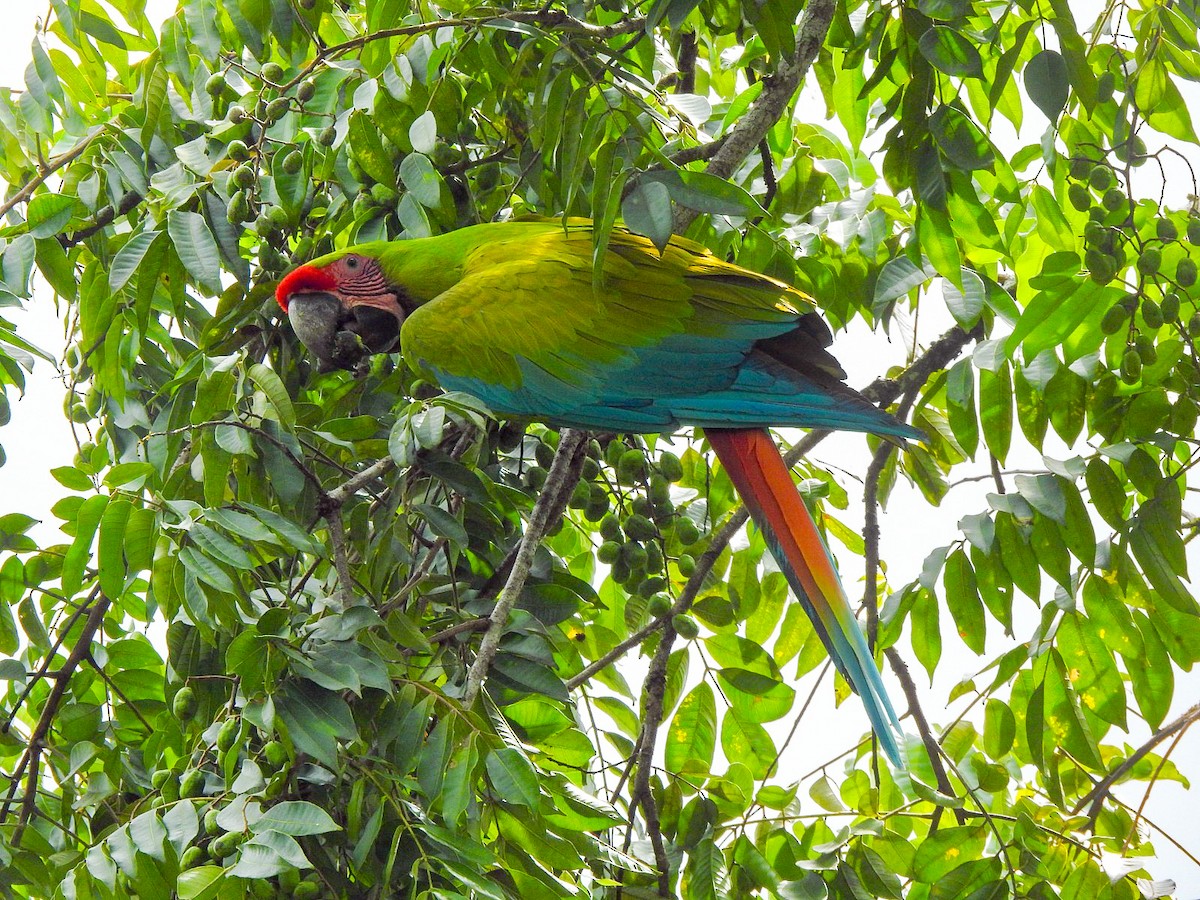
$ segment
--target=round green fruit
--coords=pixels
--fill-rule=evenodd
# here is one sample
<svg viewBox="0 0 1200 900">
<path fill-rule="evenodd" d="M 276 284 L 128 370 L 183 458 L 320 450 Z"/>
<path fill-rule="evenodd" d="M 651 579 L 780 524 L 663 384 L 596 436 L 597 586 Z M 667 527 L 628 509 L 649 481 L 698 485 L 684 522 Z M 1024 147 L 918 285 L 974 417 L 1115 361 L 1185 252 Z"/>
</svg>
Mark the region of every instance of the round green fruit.
<svg viewBox="0 0 1200 900">
<path fill-rule="evenodd" d="M 1142 317 L 1147 327 L 1155 331 L 1163 325 L 1163 316 L 1159 305 L 1153 298 L 1147 297 L 1142 300 L 1141 307 L 1141 311 Z"/>
<path fill-rule="evenodd" d="M 209 76 L 205 83 L 204 88 L 205 92 L 213 97 L 217 97 L 225 90 L 227 83 L 224 74 L 220 72 L 216 72 Z"/>
<path fill-rule="evenodd" d="M 1121 377 L 1124 382 L 1128 384 L 1133 384 L 1137 382 L 1141 376 L 1142 366 L 1142 359 L 1136 348 L 1131 347 L 1126 350 L 1123 356 L 1121 364 Z"/>
<path fill-rule="evenodd" d="M 1101 201 L 1103 208 L 1110 212 L 1114 212 L 1127 203 L 1126 193 L 1115 186 L 1106 190 Z"/>
<path fill-rule="evenodd" d="M 172 713 L 175 718 L 182 721 L 189 721 L 196 713 L 198 702 L 191 687 L 185 686 L 178 690 L 172 702 Z"/>
<path fill-rule="evenodd" d="M 322 129 L 317 135 L 317 142 L 323 146 L 329 147 L 333 145 L 336 139 L 336 128 L 332 124 Z"/>
<path fill-rule="evenodd" d="M 1139 273 L 1145 276 L 1151 276 L 1155 274 L 1160 270 L 1162 259 L 1162 254 L 1160 249 L 1156 247 L 1146 247 L 1139 255 L 1136 262 L 1136 267 Z"/>
<path fill-rule="evenodd" d="M 218 732 L 216 743 L 217 749 L 221 752 L 225 752 L 231 749 L 236 742 L 240 726 L 239 720 L 231 718 L 224 722 Z"/>
<path fill-rule="evenodd" d="M 676 615 L 672 618 L 672 626 L 678 635 L 686 640 L 691 640 L 697 638 L 700 632 L 698 624 L 690 615 L 681 613 Z"/>
<path fill-rule="evenodd" d="M 185 870 L 195 867 L 205 860 L 207 855 L 203 848 L 196 846 L 189 846 L 180 858 L 180 868 Z"/>
<path fill-rule="evenodd" d="M 1089 184 L 1097 191 L 1102 191 L 1108 189 L 1113 182 L 1114 178 L 1112 171 L 1107 165 L 1097 164 L 1091 170 L 1088 177 Z"/>
<path fill-rule="evenodd" d="M 1159 240 L 1166 242 L 1175 240 L 1178 236 L 1178 229 L 1175 223 L 1170 219 L 1164 216 L 1157 219 L 1155 223 L 1155 233 Z"/>
<path fill-rule="evenodd" d="M 1189 243 L 1196 245 L 1200 245 L 1200 216 L 1193 215 L 1190 216 L 1186 226 L 1186 233 Z"/>
<path fill-rule="evenodd" d="M 219 810 L 215 809 L 210 809 L 205 814 L 203 820 L 204 830 L 207 835 L 214 836 L 221 832 L 222 828 L 218 822 Z"/>
<path fill-rule="evenodd" d="M 622 545 L 612 540 L 602 542 L 597 552 L 597 557 L 600 562 L 611 566 L 620 558 Z"/>
<path fill-rule="evenodd" d="M 250 152 L 247 144 L 243 141 L 239 139 L 235 139 L 227 145 L 227 154 L 230 159 L 234 161 L 244 161 L 250 158 Z"/>
<path fill-rule="evenodd" d="M 202 795 L 205 783 L 205 774 L 202 770 L 196 769 L 188 769 L 180 780 L 179 789 L 179 796 L 186 799 Z"/>
<path fill-rule="evenodd" d="M 284 97 L 280 97 L 274 99 L 267 104 L 264 113 L 264 118 L 268 124 L 276 122 L 284 116 L 290 108 L 290 101 Z"/>
<path fill-rule="evenodd" d="M 691 520 L 685 517 L 678 520 L 675 529 L 675 534 L 678 539 L 680 544 L 684 546 L 689 546 L 696 543 L 700 538 L 700 532 L 698 528 Z"/>
<path fill-rule="evenodd" d="M 657 536 L 658 530 L 651 521 L 644 516 L 635 514 L 626 519 L 624 529 L 627 535 L 634 540 L 649 540 Z"/>
<path fill-rule="evenodd" d="M 310 101 L 315 96 L 316 90 L 315 83 L 311 80 L 305 80 L 298 85 L 296 89 L 296 95 L 298 100 L 303 103 Z"/>
<path fill-rule="evenodd" d="M 1184 258 L 1177 264 L 1175 279 L 1179 285 L 1186 288 L 1194 285 L 1197 279 L 1197 266 L 1195 262 L 1189 258 Z"/>
<path fill-rule="evenodd" d="M 1078 182 L 1070 183 L 1068 190 L 1068 198 L 1073 208 L 1081 212 L 1088 210 L 1092 204 L 1092 197 L 1090 192 L 1084 184 Z"/>
<path fill-rule="evenodd" d="M 1119 303 L 1113 305 L 1105 314 L 1102 319 L 1100 327 L 1103 333 L 1110 335 L 1116 333 L 1122 326 L 1128 317 L 1128 313 Z"/>
<path fill-rule="evenodd" d="M 617 471 L 618 477 L 623 483 L 630 484 L 644 479 L 646 474 L 646 462 L 643 452 L 638 449 L 630 449 L 622 454 L 617 465 Z"/>
<path fill-rule="evenodd" d="M 303 166 L 303 154 L 298 150 L 292 150 L 285 155 L 280 164 L 282 171 L 286 174 L 291 175 L 295 175 L 299 173 Z"/>
</svg>

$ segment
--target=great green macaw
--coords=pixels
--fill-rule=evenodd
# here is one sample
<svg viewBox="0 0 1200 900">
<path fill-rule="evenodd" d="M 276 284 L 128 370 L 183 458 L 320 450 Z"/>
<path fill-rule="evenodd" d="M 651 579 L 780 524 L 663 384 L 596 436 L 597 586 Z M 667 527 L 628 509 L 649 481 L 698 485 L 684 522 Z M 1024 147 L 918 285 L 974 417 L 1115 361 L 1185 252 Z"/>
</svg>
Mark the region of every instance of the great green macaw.
<svg viewBox="0 0 1200 900">
<path fill-rule="evenodd" d="M 278 285 L 276 297 L 303 343 L 326 364 L 352 369 L 366 354 L 401 350 L 409 365 L 445 388 L 475 395 L 497 412 L 561 425 L 628 433 L 671 432 L 684 425 L 701 426 L 842 675 L 862 698 L 875 732 L 889 758 L 901 765 L 896 736 L 901 727 L 824 543 L 767 428 L 789 426 L 870 432 L 900 439 L 923 435 L 880 410 L 842 382 L 846 374 L 827 350 L 832 336 L 807 295 L 783 282 L 723 261 L 695 242 L 673 236 L 661 254 L 649 240 L 618 227 L 612 231 L 602 261 L 602 280 L 593 286 L 593 224 L 583 219 L 521 221 L 477 225 L 432 238 L 361 244 L 323 256 L 290 272 Z"/>
</svg>

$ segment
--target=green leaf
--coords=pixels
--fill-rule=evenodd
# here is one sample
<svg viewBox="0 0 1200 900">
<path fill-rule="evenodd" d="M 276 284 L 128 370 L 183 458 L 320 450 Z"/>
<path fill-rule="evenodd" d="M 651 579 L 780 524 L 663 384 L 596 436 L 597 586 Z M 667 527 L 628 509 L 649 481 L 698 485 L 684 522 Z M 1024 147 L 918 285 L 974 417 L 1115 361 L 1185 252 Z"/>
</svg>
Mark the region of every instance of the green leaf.
<svg viewBox="0 0 1200 900">
<path fill-rule="evenodd" d="M 638 181 L 622 200 L 622 216 L 625 224 L 633 231 L 650 239 L 661 253 L 664 250 L 671 236 L 673 223 L 670 193 L 664 184 L 654 181 Z"/>
<path fill-rule="evenodd" d="M 286 428 L 294 427 L 296 417 L 294 409 L 286 388 L 283 383 L 275 372 L 261 363 L 254 363 L 248 368 L 247 373 L 250 378 L 256 385 L 265 394 L 278 415 L 280 423 Z"/>
<path fill-rule="evenodd" d="M 220 272 L 221 268 L 219 251 L 214 237 L 201 214 L 172 209 L 167 215 L 168 232 L 176 253 L 186 269 L 198 286 L 214 297 L 221 292 Z"/>
<path fill-rule="evenodd" d="M 260 818 L 251 824 L 251 831 L 256 834 L 272 831 L 293 836 L 304 836 L 322 834 L 341 830 L 339 826 L 325 810 L 315 804 L 305 801 L 283 801 L 273 806 Z"/>
<path fill-rule="evenodd" d="M 75 517 L 75 537 L 64 558 L 61 579 L 63 593 L 68 596 L 72 596 L 78 592 L 83 580 L 83 573 L 90 556 L 92 543 L 109 501 L 106 495 L 96 495 L 86 499 L 80 507 Z"/>
<path fill-rule="evenodd" d="M 922 54 L 934 67 L 947 74 L 954 76 L 979 78 L 983 75 L 982 62 L 979 52 L 969 39 L 956 29 L 949 26 L 934 25 L 921 36 L 918 46 Z"/>
<path fill-rule="evenodd" d="M 929 118 L 929 128 L 938 146 L 947 159 L 956 166 L 966 171 L 988 168 L 992 165 L 994 156 L 991 146 L 984 134 L 970 118 L 955 107 L 943 105 L 937 108 Z"/>
<path fill-rule="evenodd" d="M 486 760 L 486 767 L 490 783 L 501 799 L 532 809 L 538 806 L 540 796 L 536 771 L 525 754 L 515 748 L 505 747 L 489 753 Z"/>
<path fill-rule="evenodd" d="M 999 760 L 1009 752 L 1013 745 L 1016 733 L 1016 723 L 1011 708 L 998 698 L 990 698 L 985 706 L 984 729 L 984 750 L 992 759 Z"/>
<path fill-rule="evenodd" d="M 983 606 L 978 589 L 974 570 L 963 549 L 959 548 L 947 557 L 943 574 L 947 603 L 955 622 L 959 635 L 967 646 L 977 654 L 982 654 L 985 648 L 986 624 Z"/>
<path fill-rule="evenodd" d="M 413 121 L 409 128 L 409 138 L 415 152 L 428 155 L 432 154 L 435 148 L 437 136 L 437 124 L 435 116 L 432 110 L 427 110 Z"/>
<path fill-rule="evenodd" d="M 736 184 L 704 172 L 687 170 L 657 170 L 641 174 L 638 184 L 659 183 L 665 186 L 675 202 L 688 208 L 715 215 L 748 216 L 763 215 L 765 211 L 752 196 Z"/>
<path fill-rule="evenodd" d="M 180 872 L 176 887 L 180 900 L 212 900 L 217 897 L 221 887 L 225 881 L 225 871 L 221 866 L 213 865 L 206 865 Z"/>
<path fill-rule="evenodd" d="M 405 187 L 422 206 L 432 209 L 439 207 L 441 196 L 441 180 L 429 159 L 421 153 L 412 153 L 405 156 L 399 167 L 399 176 Z"/>
<path fill-rule="evenodd" d="M 1170 708 L 1174 685 L 1174 668 L 1157 631 L 1146 615 L 1139 609 L 1131 611 L 1140 633 L 1143 652 L 1139 659 L 1125 658 L 1125 667 L 1131 681 L 1134 697 L 1142 714 L 1150 728 L 1157 730 L 1164 720 Z"/>
<path fill-rule="evenodd" d="M 109 599 L 118 599 L 123 592 L 127 573 L 123 552 L 126 528 L 133 506 L 129 500 L 122 498 L 114 498 L 107 504 L 100 522 L 97 561 L 98 576 L 101 589 Z"/>
<path fill-rule="evenodd" d="M 1026 89 L 1032 101 L 1052 123 L 1056 122 L 1066 104 L 1069 92 L 1069 84 L 1067 67 L 1061 54 L 1052 49 L 1046 49 L 1035 55 L 1026 65 L 1024 74 Z"/>
<path fill-rule="evenodd" d="M 925 587 L 920 587 L 911 611 L 912 629 L 912 645 L 915 654 L 929 675 L 931 682 L 941 655 L 942 646 L 940 630 L 938 602 L 933 593 Z"/>
<path fill-rule="evenodd" d="M 1011 443 L 1013 412 L 1013 393 L 1010 367 L 1005 362 L 997 373 L 981 368 L 979 389 L 980 419 L 985 442 L 990 452 L 1003 464 Z"/>
<path fill-rule="evenodd" d="M 968 330 L 973 326 L 982 313 L 985 304 L 986 288 L 981 278 L 974 271 L 963 268 L 961 275 L 962 283 L 961 288 L 950 282 L 943 282 L 942 292 L 948 308 L 958 324 Z"/>
<path fill-rule="evenodd" d="M 352 155 L 372 181 L 391 187 L 396 187 L 396 167 L 390 155 L 384 148 L 378 127 L 367 113 L 361 110 L 356 110 L 350 115 L 347 134 Z M 400 171 L 403 178 L 404 161 Z M 409 184 L 409 190 L 415 189 Z"/>
<path fill-rule="evenodd" d="M 913 877 L 920 882 L 935 884 L 943 879 L 954 869 L 969 860 L 977 859 L 982 852 L 988 833 L 986 825 L 943 828 L 925 838 L 917 848 L 913 858 L 912 867 Z"/>
<path fill-rule="evenodd" d="M 664 759 L 668 771 L 682 775 L 706 776 L 710 769 L 716 744 L 716 710 L 713 692 L 707 682 L 700 682 L 687 694 L 672 719 L 664 744 Z"/>
<path fill-rule="evenodd" d="M 73 197 L 62 194 L 40 193 L 29 201 L 26 221 L 29 234 L 36 239 L 53 237 L 61 232 L 76 212 L 79 202 Z"/>
</svg>

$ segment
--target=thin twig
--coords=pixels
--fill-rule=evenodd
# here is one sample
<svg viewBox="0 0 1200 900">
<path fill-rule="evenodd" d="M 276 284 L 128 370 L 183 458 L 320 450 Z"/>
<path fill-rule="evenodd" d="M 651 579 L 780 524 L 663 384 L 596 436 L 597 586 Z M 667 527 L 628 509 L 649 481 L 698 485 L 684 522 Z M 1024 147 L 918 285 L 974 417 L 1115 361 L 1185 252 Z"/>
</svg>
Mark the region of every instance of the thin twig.
<svg viewBox="0 0 1200 900">
<path fill-rule="evenodd" d="M 468 673 L 463 702 L 467 708 L 473 705 L 493 660 L 512 609 L 522 593 L 537 548 L 552 522 L 560 515 L 565 506 L 564 487 L 573 474 L 577 480 L 587 433 L 577 429 L 563 429 L 560 434 L 560 442 L 543 491 L 535 505 L 511 571 L 489 618 L 489 626 L 482 639 L 475 659 Z"/>
<path fill-rule="evenodd" d="M 8 201 L 0 204 L 0 219 L 7 215 L 15 206 L 30 199 L 37 188 L 41 186 L 50 176 L 82 155 L 91 144 L 103 131 L 102 126 L 83 139 L 73 147 L 48 163 Z"/>
<path fill-rule="evenodd" d="M 1114 785 L 1133 769 L 1142 758 L 1161 742 L 1191 725 L 1200 718 L 1200 703 L 1190 708 L 1178 718 L 1153 734 L 1128 757 L 1116 767 L 1073 807 L 1072 813 L 1077 814 L 1090 804 L 1088 818 L 1093 827 L 1101 808 L 1102 803 Z"/>
</svg>

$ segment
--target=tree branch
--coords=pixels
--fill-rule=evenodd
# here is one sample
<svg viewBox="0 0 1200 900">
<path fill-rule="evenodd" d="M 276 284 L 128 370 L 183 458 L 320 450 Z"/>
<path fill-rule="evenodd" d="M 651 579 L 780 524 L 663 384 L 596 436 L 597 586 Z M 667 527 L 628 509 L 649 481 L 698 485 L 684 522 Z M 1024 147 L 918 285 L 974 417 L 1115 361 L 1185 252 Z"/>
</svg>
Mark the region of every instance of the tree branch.
<svg viewBox="0 0 1200 900">
<path fill-rule="evenodd" d="M 32 179 L 28 182 L 11 198 L 0 205 L 0 219 L 7 215 L 15 206 L 30 199 L 37 188 L 43 184 L 50 176 L 82 155 L 91 144 L 104 131 L 102 126 L 83 139 L 69 150 L 44 165 Z"/>
<path fill-rule="evenodd" d="M 560 442 L 544 488 L 535 505 L 510 573 L 489 618 L 490 623 L 482 639 L 475 659 L 468 673 L 463 701 L 465 706 L 470 707 L 478 695 L 496 652 L 510 613 L 521 594 L 532 564 L 535 551 L 554 520 L 561 514 L 569 494 L 563 489 L 573 476 L 577 481 L 587 434 L 580 429 L 563 429 L 560 434 Z"/>
<path fill-rule="evenodd" d="M 657 807 L 650 785 L 650 780 L 656 743 L 655 737 L 662 721 L 666 679 L 666 669 L 676 634 L 674 626 L 667 620 L 660 641 L 646 675 L 644 692 L 646 703 L 637 755 L 637 771 L 630 800 L 631 810 L 640 806 L 654 853 L 658 876 L 658 892 L 661 897 L 670 898 L 670 865 L 663 842 Z"/>
<path fill-rule="evenodd" d="M 1102 803 L 1113 787 L 1136 766 L 1138 762 L 1158 744 L 1175 734 L 1187 728 L 1200 719 L 1200 702 L 1190 708 L 1178 718 L 1154 733 L 1126 759 L 1095 785 L 1089 793 L 1076 803 L 1072 810 L 1072 814 L 1077 814 L 1085 807 L 1089 806 L 1088 818 L 1093 827 L 1099 814 Z"/>
</svg>

